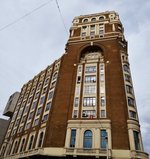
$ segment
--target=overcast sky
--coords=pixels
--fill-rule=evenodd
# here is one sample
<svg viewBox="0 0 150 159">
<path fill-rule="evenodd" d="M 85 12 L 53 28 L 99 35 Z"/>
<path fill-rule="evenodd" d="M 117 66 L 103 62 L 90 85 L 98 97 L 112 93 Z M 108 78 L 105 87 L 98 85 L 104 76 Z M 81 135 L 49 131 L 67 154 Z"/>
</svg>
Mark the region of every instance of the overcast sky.
<svg viewBox="0 0 150 159">
<path fill-rule="evenodd" d="M 0 118 L 10 95 L 16 91 L 20 91 L 22 85 L 31 79 L 43 69 L 44 69 L 56 59 L 60 57 L 64 52 L 65 45 L 69 36 L 66 33 L 57 8 L 55 0 L 0 0 Z M 145 150 L 150 154 L 150 114 L 150 68 L 149 64 L 150 60 L 150 53 L 149 49 L 150 43 L 149 36 L 150 38 L 150 0 L 140 1 L 142 0 L 58 0 L 63 16 L 67 30 L 69 31 L 72 21 L 75 16 L 113 10 L 118 12 L 125 29 L 125 35 L 128 42 L 129 57 L 136 98 L 142 133 Z M 33 13 L 13 25 L 2 30 L 1 29 L 2 28 L 38 7 L 48 2 L 49 3 Z"/>
</svg>

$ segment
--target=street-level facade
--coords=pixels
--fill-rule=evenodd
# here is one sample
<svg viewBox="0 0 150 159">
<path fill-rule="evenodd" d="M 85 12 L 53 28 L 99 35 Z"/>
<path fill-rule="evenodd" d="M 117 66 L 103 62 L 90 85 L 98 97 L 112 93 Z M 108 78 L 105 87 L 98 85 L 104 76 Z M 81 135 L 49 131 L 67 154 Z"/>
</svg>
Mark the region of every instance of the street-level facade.
<svg viewBox="0 0 150 159">
<path fill-rule="evenodd" d="M 72 25 L 70 29 L 70 36 L 67 43 L 65 52 L 62 57 L 42 71 L 22 87 L 19 98 L 17 103 L 0 151 L 2 158 L 75 158 L 99 158 L 104 159 L 108 158 L 117 159 L 134 159 L 139 158 L 144 159 L 148 159 L 148 154 L 144 152 L 141 135 L 133 86 L 128 58 L 127 43 L 124 37 L 124 29 L 117 13 L 113 11 L 75 17 Z"/>
</svg>

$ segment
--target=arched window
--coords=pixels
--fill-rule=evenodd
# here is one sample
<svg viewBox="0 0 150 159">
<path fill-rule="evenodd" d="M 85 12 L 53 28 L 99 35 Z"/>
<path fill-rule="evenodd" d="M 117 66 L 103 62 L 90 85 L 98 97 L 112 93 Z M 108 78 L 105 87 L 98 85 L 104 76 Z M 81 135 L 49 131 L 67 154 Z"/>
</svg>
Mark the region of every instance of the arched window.
<svg viewBox="0 0 150 159">
<path fill-rule="evenodd" d="M 105 19 L 104 16 L 100 16 L 99 19 L 101 21 Z"/>
<path fill-rule="evenodd" d="M 0 156 L 4 156 L 4 151 L 5 153 L 6 146 L 3 146 L 2 148 L 1 155 Z"/>
<path fill-rule="evenodd" d="M 39 138 L 38 147 L 41 147 L 42 145 L 44 134 L 45 133 L 41 132 Z"/>
<path fill-rule="evenodd" d="M 21 152 L 24 150 L 25 142 L 25 137 L 22 141 L 20 149 L 20 153 Z"/>
<path fill-rule="evenodd" d="M 91 21 L 94 22 L 96 21 L 96 18 L 92 18 Z"/>
<path fill-rule="evenodd" d="M 32 149 L 33 142 L 34 138 L 33 134 L 30 139 L 28 150 L 29 148 L 29 150 Z"/>
<path fill-rule="evenodd" d="M 17 153 L 18 147 L 18 141 L 16 141 L 14 145 L 13 151 L 12 154 L 13 154 Z"/>
<path fill-rule="evenodd" d="M 86 148 L 92 148 L 92 131 L 88 130 L 87 129 L 84 133 L 84 140 L 83 147 Z"/>
<path fill-rule="evenodd" d="M 88 19 L 84 19 L 83 21 L 84 23 L 88 22 Z"/>
</svg>

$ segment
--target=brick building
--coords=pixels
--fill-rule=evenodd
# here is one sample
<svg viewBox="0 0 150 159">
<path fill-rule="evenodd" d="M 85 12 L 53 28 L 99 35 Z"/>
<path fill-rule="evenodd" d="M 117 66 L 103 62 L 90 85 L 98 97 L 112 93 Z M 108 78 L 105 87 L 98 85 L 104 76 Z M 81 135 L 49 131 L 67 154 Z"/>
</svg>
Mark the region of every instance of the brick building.
<svg viewBox="0 0 150 159">
<path fill-rule="evenodd" d="M 134 94 L 128 58 L 127 43 L 124 37 L 124 30 L 118 14 L 113 11 L 75 17 L 72 25 L 70 29 L 70 36 L 67 43 L 65 52 L 59 59 L 42 71 L 31 80 L 23 86 L 4 140 L 0 151 L 2 158 L 79 158 L 99 158 L 104 159 L 108 158 L 117 159 L 133 159 L 135 158 L 148 159 L 148 155 L 144 152 L 141 135 L 139 122 Z"/>
</svg>

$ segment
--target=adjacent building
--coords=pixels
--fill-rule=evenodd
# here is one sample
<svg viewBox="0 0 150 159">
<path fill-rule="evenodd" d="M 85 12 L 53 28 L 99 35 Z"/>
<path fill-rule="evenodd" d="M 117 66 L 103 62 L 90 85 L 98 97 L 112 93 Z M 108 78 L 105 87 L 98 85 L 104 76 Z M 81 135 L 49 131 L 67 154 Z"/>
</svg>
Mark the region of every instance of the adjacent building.
<svg viewBox="0 0 150 159">
<path fill-rule="evenodd" d="M 117 13 L 113 11 L 108 11 L 102 13 L 80 16 L 74 18 L 73 23 L 70 29 L 70 36 L 66 45 L 65 53 L 57 60 L 42 71 L 22 87 L 17 103 L 0 151 L 1 157 L 6 159 L 13 158 L 69 158 L 67 159 L 76 158 L 97 158 L 104 159 L 108 158 L 117 159 L 148 159 L 148 154 L 144 152 L 135 98 L 128 57 L 127 42 L 124 36 L 124 29 Z"/>
</svg>

